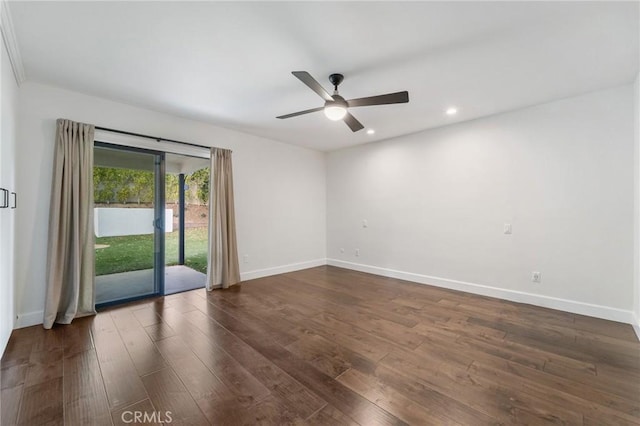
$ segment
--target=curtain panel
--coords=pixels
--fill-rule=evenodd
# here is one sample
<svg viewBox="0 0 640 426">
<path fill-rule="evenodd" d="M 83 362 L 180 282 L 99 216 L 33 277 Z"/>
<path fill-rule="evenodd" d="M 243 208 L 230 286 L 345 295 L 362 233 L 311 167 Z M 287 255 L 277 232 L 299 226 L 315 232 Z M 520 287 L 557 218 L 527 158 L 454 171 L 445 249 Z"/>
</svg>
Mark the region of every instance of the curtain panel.
<svg viewBox="0 0 640 426">
<path fill-rule="evenodd" d="M 47 272 L 47 284 L 43 325 L 47 329 L 51 328 L 55 322 L 67 324 L 77 317 L 95 314 L 94 251 L 93 196 L 93 158 L 94 126 L 58 118 L 55 142 L 52 188 L 49 221 Z"/>
<path fill-rule="evenodd" d="M 237 247 L 234 202 L 232 164 L 232 151 L 212 147 L 211 152 L 209 198 L 209 242 L 207 276 L 207 290 L 211 291 L 215 288 L 227 288 L 239 282 L 240 278 Z"/>
</svg>

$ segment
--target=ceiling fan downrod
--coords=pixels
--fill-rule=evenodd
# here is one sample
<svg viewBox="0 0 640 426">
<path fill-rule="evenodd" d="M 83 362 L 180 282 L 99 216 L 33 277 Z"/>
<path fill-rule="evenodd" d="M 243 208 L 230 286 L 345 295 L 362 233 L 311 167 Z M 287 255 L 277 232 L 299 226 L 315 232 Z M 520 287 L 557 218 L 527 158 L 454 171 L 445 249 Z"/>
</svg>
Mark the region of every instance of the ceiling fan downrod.
<svg viewBox="0 0 640 426">
<path fill-rule="evenodd" d="M 330 82 L 334 87 L 335 92 L 337 93 L 338 91 L 338 87 L 343 80 L 344 80 L 344 76 L 338 73 L 334 73 L 329 76 L 329 80 Z"/>
</svg>

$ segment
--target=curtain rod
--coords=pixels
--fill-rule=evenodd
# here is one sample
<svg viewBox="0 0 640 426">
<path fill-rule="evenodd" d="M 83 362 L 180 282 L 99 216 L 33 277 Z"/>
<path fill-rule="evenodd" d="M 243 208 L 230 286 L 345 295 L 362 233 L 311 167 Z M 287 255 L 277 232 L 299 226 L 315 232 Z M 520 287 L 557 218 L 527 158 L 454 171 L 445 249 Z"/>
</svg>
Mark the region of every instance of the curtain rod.
<svg viewBox="0 0 640 426">
<path fill-rule="evenodd" d="M 188 142 L 180 141 L 142 134 L 109 128 L 99 126 L 95 126 L 95 129 L 133 136 L 156 140 L 158 142 L 164 141 L 167 142 L 181 144 L 201 148 L 210 149 L 211 147 L 196 144 Z"/>
</svg>

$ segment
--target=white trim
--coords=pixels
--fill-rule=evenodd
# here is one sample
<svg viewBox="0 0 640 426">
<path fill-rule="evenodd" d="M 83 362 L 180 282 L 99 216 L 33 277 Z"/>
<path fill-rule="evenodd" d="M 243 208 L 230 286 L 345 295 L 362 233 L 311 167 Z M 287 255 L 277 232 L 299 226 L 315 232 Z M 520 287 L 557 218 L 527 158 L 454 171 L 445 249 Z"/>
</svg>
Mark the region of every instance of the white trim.
<svg viewBox="0 0 640 426">
<path fill-rule="evenodd" d="M 547 296 L 505 289 L 478 284 L 390 269 L 332 259 L 328 259 L 327 264 L 333 266 L 389 277 L 440 287 L 518 302 L 594 317 L 630 324 L 634 321 L 632 311 Z"/>
<path fill-rule="evenodd" d="M 634 329 L 636 335 L 639 341 L 640 341 L 640 318 L 634 312 L 633 316 L 633 320 L 632 325 Z"/>
<path fill-rule="evenodd" d="M 241 273 L 241 280 L 245 281 L 265 277 L 279 274 L 301 270 L 319 266 L 323 266 L 327 264 L 327 260 L 323 258 L 324 259 L 319 259 L 302 262 L 257 270 L 245 272 Z"/>
<path fill-rule="evenodd" d="M 16 318 L 14 329 L 24 328 L 40 324 L 43 324 L 44 311 L 36 311 L 32 312 L 23 314 L 18 314 Z"/>
<path fill-rule="evenodd" d="M 631 311 L 540 295 L 477 284 L 384 268 L 332 259 L 317 259 L 308 261 L 241 273 L 241 279 L 244 281 L 326 265 L 334 266 L 413 282 L 461 291 L 554 309 L 599 318 L 631 324 L 640 341 L 640 319 Z M 43 311 L 37 311 L 18 315 L 15 325 L 15 329 L 41 324 L 43 320 Z"/>
<path fill-rule="evenodd" d="M 17 85 L 19 86 L 26 80 L 26 76 L 13 26 L 10 12 L 8 2 L 4 0 L 0 0 L 0 30 L 8 55 Z"/>
</svg>

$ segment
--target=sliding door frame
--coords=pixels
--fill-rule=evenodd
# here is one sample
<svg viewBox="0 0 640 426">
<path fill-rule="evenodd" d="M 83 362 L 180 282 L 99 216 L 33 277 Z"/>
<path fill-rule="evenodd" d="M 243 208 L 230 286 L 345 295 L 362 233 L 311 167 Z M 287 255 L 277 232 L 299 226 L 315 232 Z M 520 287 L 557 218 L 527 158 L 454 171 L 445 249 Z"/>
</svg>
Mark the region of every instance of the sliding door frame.
<svg viewBox="0 0 640 426">
<path fill-rule="evenodd" d="M 98 147 L 124 151 L 135 152 L 154 155 L 154 237 L 154 292 L 149 294 L 119 299 L 117 300 L 96 304 L 96 308 L 100 308 L 152 297 L 164 296 L 165 287 L 165 205 L 165 173 L 166 169 L 165 160 L 165 152 L 143 148 L 134 147 L 97 141 L 94 141 L 94 148 Z"/>
<path fill-rule="evenodd" d="M 166 206 L 165 174 L 166 170 L 165 156 L 165 152 L 156 151 L 155 180 L 155 194 L 154 199 L 156 212 L 156 216 L 154 230 L 154 244 L 155 254 L 154 259 L 155 263 L 154 268 L 154 279 L 156 291 L 156 296 L 163 296 L 165 292 L 165 226 L 166 220 L 165 216 Z"/>
</svg>

